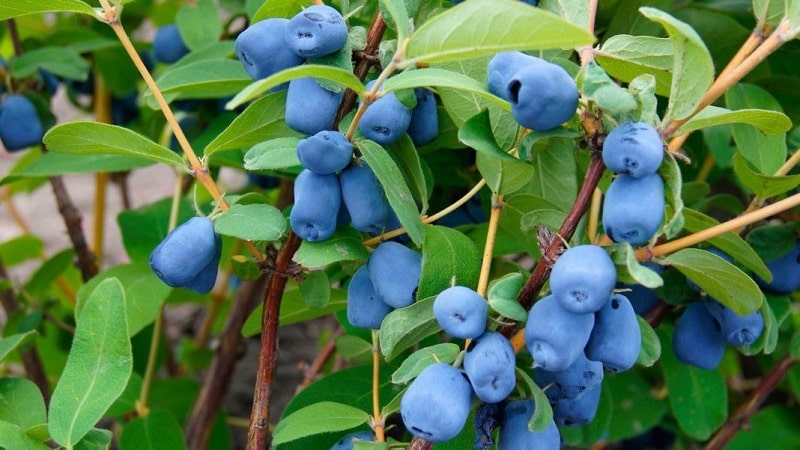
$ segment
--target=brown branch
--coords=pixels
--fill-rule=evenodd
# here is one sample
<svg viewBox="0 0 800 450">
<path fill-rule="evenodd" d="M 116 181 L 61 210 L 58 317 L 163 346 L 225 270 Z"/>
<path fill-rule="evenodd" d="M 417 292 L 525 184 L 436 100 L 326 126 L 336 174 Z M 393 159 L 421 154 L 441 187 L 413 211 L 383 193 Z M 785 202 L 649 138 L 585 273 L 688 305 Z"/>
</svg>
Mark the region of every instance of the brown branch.
<svg viewBox="0 0 800 450">
<path fill-rule="evenodd" d="M 706 450 L 722 450 L 735 436 L 739 431 L 746 427 L 752 417 L 757 411 L 775 387 L 799 360 L 786 355 L 766 374 L 757 388 L 753 391 L 748 400 L 737 408 L 737 409 L 728 419 L 704 448 Z"/>
<path fill-rule="evenodd" d="M 87 281 L 95 276 L 99 271 L 96 261 L 95 256 L 89 248 L 83 232 L 81 212 L 74 204 L 66 189 L 62 176 L 52 176 L 49 180 L 52 187 L 59 211 L 64 221 L 71 242 L 76 252 L 78 269 L 81 271 L 83 281 Z M 43 142 L 42 146 L 44 150 Z"/>
<path fill-rule="evenodd" d="M 418 438 L 414 438 L 409 445 L 408 450 L 429 450 L 434 446 L 431 442 Z"/>
<path fill-rule="evenodd" d="M 43 397 L 45 404 L 49 404 L 50 397 L 51 393 L 49 384 L 42 361 L 35 346 L 32 345 L 20 350 L 20 354 L 27 378 L 34 382 L 39 389 Z M 12 289 L 10 287 L 0 291 L 0 305 L 5 310 L 6 316 L 10 316 L 21 309 Z M 10 280 L 4 264 L 0 259 L 0 279 Z"/>
<path fill-rule="evenodd" d="M 185 439 L 190 450 L 205 450 L 208 446 L 208 441 L 213 423 L 223 403 L 225 395 L 228 390 L 237 361 L 240 356 L 240 348 L 243 338 L 241 332 L 243 325 L 250 314 L 256 307 L 267 282 L 267 275 L 263 275 L 253 282 L 244 282 L 239 289 L 220 336 L 220 344 L 210 368 L 207 372 L 199 394 L 190 415 L 186 429 Z"/>
<path fill-rule="evenodd" d="M 280 305 L 284 290 L 289 277 L 288 272 L 293 257 L 300 245 L 301 239 L 292 231 L 278 253 L 265 295 L 262 319 L 261 344 L 259 356 L 259 364 L 256 381 L 247 446 L 247 450 L 262 450 L 267 448 L 269 434 L 269 407 L 271 400 L 271 394 L 272 382 L 278 358 L 278 332 Z"/>
</svg>

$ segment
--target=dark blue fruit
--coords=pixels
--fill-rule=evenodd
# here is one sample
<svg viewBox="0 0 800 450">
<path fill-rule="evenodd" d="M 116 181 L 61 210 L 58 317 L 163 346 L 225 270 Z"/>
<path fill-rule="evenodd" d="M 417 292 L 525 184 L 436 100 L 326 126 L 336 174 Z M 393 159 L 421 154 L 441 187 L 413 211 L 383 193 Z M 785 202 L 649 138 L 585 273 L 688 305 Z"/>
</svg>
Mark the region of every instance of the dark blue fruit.
<svg viewBox="0 0 800 450">
<path fill-rule="evenodd" d="M 482 223 L 488 221 L 481 202 L 480 196 L 476 194 L 454 211 L 440 219 L 436 224 L 449 227 L 455 227 L 463 225 Z"/>
<path fill-rule="evenodd" d="M 323 56 L 336 52 L 344 46 L 347 40 L 347 26 L 342 15 L 335 9 L 326 5 L 312 5 L 296 15 L 290 20 L 285 29 L 284 38 L 286 46 L 297 55 L 304 58 L 311 58 Z"/>
<path fill-rule="evenodd" d="M 344 169 L 349 164 L 353 154 L 353 147 L 345 135 L 337 131 L 333 131 L 323 130 L 310 137 L 302 140 L 298 143 L 297 150 L 297 156 L 304 168 L 321 175 L 332 174 Z"/>
<path fill-rule="evenodd" d="M 590 423 L 595 417 L 599 404 L 601 393 L 602 384 L 598 384 L 587 390 L 580 396 L 574 399 L 563 399 L 557 402 L 553 406 L 553 414 L 554 420 L 557 425 L 570 426 L 584 425 Z"/>
<path fill-rule="evenodd" d="M 622 175 L 613 180 L 606 193 L 603 203 L 602 221 L 605 233 L 615 242 L 627 242 L 634 246 L 646 244 L 656 233 L 659 229 L 663 220 L 665 207 L 664 184 L 658 173 L 638 178 Z"/>
<path fill-rule="evenodd" d="M 489 92 L 508 101 L 510 98 L 508 87 L 513 75 L 526 66 L 533 64 L 541 64 L 546 62 L 539 58 L 518 51 L 498 52 L 490 61 L 488 65 L 487 82 Z"/>
<path fill-rule="evenodd" d="M 606 369 L 612 372 L 624 371 L 630 369 L 637 360 L 641 346 L 641 333 L 636 314 L 630 302 L 623 294 L 613 294 L 600 311 L 595 312 L 595 324 L 585 351 L 587 357 L 592 360 L 601 362 Z"/>
<path fill-rule="evenodd" d="M 767 267 L 773 275 L 772 281 L 768 283 L 759 278 L 755 279 L 759 284 L 766 289 L 772 292 L 782 294 L 788 294 L 800 288 L 800 241 L 799 239 L 790 253 L 765 263 Z"/>
<path fill-rule="evenodd" d="M 416 106 L 412 109 L 410 122 L 407 131 L 414 145 L 418 147 L 432 142 L 438 135 L 438 119 L 435 96 L 432 91 L 422 88 L 415 88 L 415 94 L 417 102 Z"/>
<path fill-rule="evenodd" d="M 535 366 L 551 371 L 561 371 L 567 369 L 582 353 L 591 333 L 594 323 L 594 314 L 576 314 L 563 309 L 554 296 L 550 295 L 535 303 L 529 313 L 525 330 L 525 339 L 526 345 L 534 360 Z"/>
<path fill-rule="evenodd" d="M 308 170 L 303 170 L 295 180 L 294 193 L 294 205 L 290 213 L 289 219 L 292 230 L 302 239 L 308 241 L 322 241 L 332 236 L 336 229 L 338 212 L 341 205 L 341 194 L 337 177 L 333 175 L 318 175 Z"/>
<path fill-rule="evenodd" d="M 449 365 L 441 363 L 436 363 L 425 368 L 415 380 L 411 383 L 401 399 L 400 410 L 403 422 L 410 433 L 415 436 L 434 443 L 450 440 L 461 432 L 469 415 L 471 403 L 472 388 L 465 374 L 461 371 Z"/>
<path fill-rule="evenodd" d="M 182 37 L 176 24 L 169 24 L 158 29 L 153 40 L 153 53 L 156 60 L 165 63 L 174 63 L 190 52 Z"/>
<path fill-rule="evenodd" d="M 126 94 L 120 96 L 112 95 L 111 100 L 111 110 L 112 122 L 116 125 L 124 126 L 136 119 L 139 115 L 139 108 L 137 103 L 138 95 L 138 91 L 134 90 Z"/>
<path fill-rule="evenodd" d="M 194 217 L 171 231 L 157 247 L 151 252 L 149 260 L 150 265 L 155 274 L 166 284 L 172 287 L 182 287 L 205 293 L 211 290 L 216 276 L 220 254 L 220 239 L 214 230 L 213 223 L 206 217 Z"/>
<path fill-rule="evenodd" d="M 44 87 L 48 93 L 53 94 L 56 92 L 60 82 L 59 78 L 52 73 L 44 69 L 40 68 L 38 72 L 41 78 Z M 2 86 L 0 83 L 0 92 L 2 92 Z"/>
<path fill-rule="evenodd" d="M 366 266 L 361 266 L 353 276 L 348 287 L 347 306 L 347 317 L 349 322 L 354 326 L 364 328 L 379 329 L 384 317 L 392 311 L 392 308 L 383 301 L 375 290 L 374 286 L 371 280 Z"/>
<path fill-rule="evenodd" d="M 716 300 L 709 297 L 705 302 L 706 307 L 711 315 L 720 326 L 721 333 L 727 342 L 736 347 L 740 347 L 750 345 L 756 342 L 761 335 L 764 329 L 764 320 L 759 310 L 743 316 L 738 314 Z"/>
<path fill-rule="evenodd" d="M 257 186 L 263 189 L 272 189 L 278 187 L 280 184 L 280 178 L 275 177 L 267 175 L 263 175 L 251 172 L 248 172 L 247 177 L 250 184 Z"/>
<path fill-rule="evenodd" d="M 573 363 L 563 371 L 551 372 L 541 368 L 535 368 L 535 380 L 537 384 L 543 388 L 550 385 L 545 391 L 546 395 L 552 404 L 563 399 L 573 399 L 577 398 L 590 389 L 602 382 L 604 377 L 603 364 L 598 361 L 589 360 L 582 352 Z"/>
<path fill-rule="evenodd" d="M 386 304 L 395 308 L 399 308 L 411 305 L 414 301 L 421 273 L 421 254 L 397 242 L 387 241 L 380 244 L 370 256 L 367 264 L 369 275 L 378 294 Z"/>
<path fill-rule="evenodd" d="M 9 95 L 0 104 L 0 139 L 8 152 L 12 152 L 21 150 L 41 143 L 44 133 L 42 123 L 38 116 L 34 105 L 27 97 L 20 95 Z"/>
<path fill-rule="evenodd" d="M 658 295 L 655 290 L 638 284 L 619 283 L 617 287 L 621 289 L 630 289 L 623 294 L 628 298 L 633 308 L 635 313 L 641 316 L 645 316 L 659 301 Z M 660 274 L 665 270 L 661 265 L 651 262 L 646 262 L 642 264 L 652 270 Z"/>
<path fill-rule="evenodd" d="M 533 415 L 535 408 L 534 400 L 515 400 L 507 403 L 504 409 L 503 420 L 500 429 L 498 450 L 522 450 L 526 449 L 547 450 L 557 450 L 561 447 L 560 434 L 556 425 L 552 420 L 544 430 L 535 433 L 528 430 L 528 423 Z"/>
<path fill-rule="evenodd" d="M 397 141 L 405 134 L 409 126 L 411 119 L 411 111 L 398 100 L 393 92 L 388 92 L 371 103 L 362 116 L 358 124 L 359 129 L 364 136 L 380 144 L 388 145 Z M 374 84 L 374 80 L 369 82 L 366 86 L 369 91 Z"/>
<path fill-rule="evenodd" d="M 536 131 L 544 131 L 552 129 L 566 122 L 575 115 L 579 97 L 577 86 L 572 77 L 560 66 L 547 62 L 537 64 L 531 64 L 524 67 L 512 75 L 507 88 L 513 117 L 521 126 Z"/>
<path fill-rule="evenodd" d="M 342 438 L 333 445 L 329 450 L 353 450 L 356 442 L 363 441 L 367 441 L 371 442 L 375 440 L 375 434 L 371 431 L 358 431 L 349 434 Z"/>
<path fill-rule="evenodd" d="M 353 227 L 357 230 L 375 235 L 379 234 L 386 230 L 390 230 L 395 223 L 396 217 L 387 200 L 382 187 L 372 170 L 364 161 L 360 160 L 343 169 L 339 178 L 342 194 L 342 199 L 350 216 Z"/>
<path fill-rule="evenodd" d="M 726 342 L 716 322 L 702 302 L 694 302 L 687 307 L 676 322 L 672 341 L 674 353 L 679 361 L 704 369 L 712 369 L 717 367 L 721 361 L 724 354 Z"/>
<path fill-rule="evenodd" d="M 602 155 L 605 165 L 613 172 L 634 177 L 640 177 L 656 173 L 663 159 L 663 142 L 657 130 L 652 126 L 643 122 L 625 122 L 612 130 L 607 136 L 604 142 Z"/>
<path fill-rule="evenodd" d="M 466 351 L 464 358 L 463 367 L 478 398 L 486 403 L 496 403 L 506 399 L 516 386 L 515 366 L 516 358 L 513 347 L 507 338 L 498 332 L 488 331 L 472 341 Z"/>
<path fill-rule="evenodd" d="M 434 300 L 433 309 L 434 315 L 438 323 L 447 334 L 454 337 L 464 339 L 473 339 L 482 335 L 486 329 L 489 309 L 486 300 L 474 290 L 461 286 L 453 286 L 442 291 Z"/>
<path fill-rule="evenodd" d="M 315 134 L 321 131 L 331 129 L 343 94 L 324 89 L 314 78 L 297 78 L 290 81 L 287 94 L 285 118 L 286 124 L 296 131 L 311 135 Z"/>
<path fill-rule="evenodd" d="M 597 311 L 605 305 L 616 284 L 616 271 L 613 261 L 603 248 L 596 245 L 580 245 L 571 248 L 559 256 L 552 268 L 550 283 L 552 294 L 564 309 L 577 314 L 591 313 Z"/>
<path fill-rule="evenodd" d="M 302 64 L 305 60 L 290 50 L 284 43 L 284 33 L 289 20 L 284 18 L 270 18 L 252 24 L 237 36 L 235 43 L 235 52 L 239 60 L 250 77 L 255 80 L 262 79 L 288 68 Z M 275 89 L 285 88 L 289 85 L 285 84 Z"/>
</svg>

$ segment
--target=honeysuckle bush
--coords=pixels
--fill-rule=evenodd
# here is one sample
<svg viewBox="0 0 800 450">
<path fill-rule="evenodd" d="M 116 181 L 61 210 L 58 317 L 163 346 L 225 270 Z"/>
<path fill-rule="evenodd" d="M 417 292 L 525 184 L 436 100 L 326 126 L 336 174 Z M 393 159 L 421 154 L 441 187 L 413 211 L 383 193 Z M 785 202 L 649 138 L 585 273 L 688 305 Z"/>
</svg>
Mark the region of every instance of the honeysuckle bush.
<svg viewBox="0 0 800 450">
<path fill-rule="evenodd" d="M 612 256 L 620 281 L 655 288 L 661 303 L 639 322 L 643 345 L 634 369 L 605 377 L 598 412 L 589 425 L 560 428 L 563 442 L 578 447 L 623 441 L 659 429 L 675 435 L 675 447 L 749 448 L 766 443 L 771 449 L 800 448 L 797 408 L 798 383 L 797 292 L 777 295 L 762 288 L 754 279 L 771 279 L 766 263 L 790 252 L 798 238 L 797 213 L 800 77 L 800 1 L 743 2 L 543 1 L 537 8 L 515 0 L 400 0 L 335 2 L 350 27 L 347 45 L 335 54 L 252 82 L 234 55 L 233 39 L 247 24 L 273 17 L 291 17 L 314 2 L 303 0 L 151 1 L 13 0 L 0 3 L 5 88 L 32 98 L 49 130 L 40 146 L 21 154 L 1 181 L 6 214 L 24 194 L 73 173 L 120 174 L 158 163 L 174 167 L 177 181 L 174 197 L 126 209 L 114 218 L 130 262 L 109 267 L 88 248 L 75 210 L 37 211 L 52 227 L 66 221 L 73 245 L 42 259 L 43 240 L 20 223 L 15 237 L 0 244 L 4 316 L 0 352 L 0 448 L 231 448 L 221 406 L 242 338 L 261 334 L 261 353 L 247 448 L 310 449 L 327 449 L 346 433 L 374 428 L 379 442 L 357 444 L 357 448 L 430 448 L 404 430 L 398 414 L 403 389 L 425 366 L 438 362 L 461 364 L 464 342 L 442 334 L 431 308 L 437 294 L 453 284 L 477 289 L 492 309 L 488 327 L 502 331 L 518 349 L 516 397 L 537 401 L 530 429 L 543 430 L 552 414 L 519 334 L 531 305 L 547 291 L 547 273 L 563 247 L 597 242 Z M 374 238 L 343 225 L 326 241 L 301 243 L 287 225 L 291 182 L 301 169 L 294 150 L 301 136 L 284 123 L 286 91 L 270 89 L 295 78 L 311 76 L 329 89 L 354 92 L 365 103 L 389 91 L 413 105 L 413 87 L 431 88 L 438 96 L 439 137 L 417 149 L 408 137 L 385 147 L 354 133 L 357 103 L 351 99 L 337 123 L 375 173 L 403 228 Z M 639 248 L 607 240 L 598 221 L 603 195 L 612 177 L 599 158 L 605 134 L 629 119 L 656 125 L 667 147 L 659 173 L 665 183 L 666 215 L 656 236 Z M 486 90 L 486 67 L 494 53 L 521 50 L 560 65 L 577 80 L 582 99 L 574 118 L 544 133 L 521 129 L 511 116 L 509 103 Z M 423 255 L 416 303 L 390 313 L 375 332 L 351 327 L 345 316 L 347 282 L 380 241 L 399 235 Z M 705 371 L 677 361 L 670 342 L 675 320 L 686 305 L 701 300 L 702 291 L 740 314 L 760 311 L 766 323 L 761 338 L 746 348 L 728 347 L 720 367 Z M 164 285 L 149 268 L 148 256 L 169 230 L 198 213 L 210 216 L 223 240 L 220 276 L 212 293 L 198 294 Z M 280 418 L 268 416 L 271 389 L 295 389 L 272 384 L 280 325 L 333 316 L 340 325 L 332 350 L 323 343 L 312 374 L 316 380 L 293 396 Z M 152 43 L 131 38 L 138 29 L 176 22 L 190 52 L 174 64 L 143 64 Z M 174 343 L 162 336 L 164 308 L 189 302 L 205 309 L 207 317 L 199 334 Z M 97 120 L 55 124 L 40 69 L 56 75 L 76 107 L 93 108 Z M 280 178 L 280 183 L 221 193 L 214 180 L 221 167 Z M 471 419 L 457 437 L 434 448 L 470 449 L 478 437 L 472 419 L 481 406 L 474 400 Z M 485 217 L 457 225 L 445 219 L 477 194 Z M 111 124 L 112 99 L 135 94 L 134 119 Z M 10 280 L 5 269 L 25 263 L 35 267 L 27 280 Z M 184 137 L 171 110 L 181 108 L 195 121 Z M 88 103 L 77 88 L 91 77 L 95 84 Z M 174 350 L 170 369 L 157 355 L 165 345 Z M 733 265 L 706 250 L 712 246 L 730 255 Z M 324 362 L 339 355 L 348 362 L 343 369 Z M 649 260 L 665 269 L 659 273 L 640 264 Z M 363 77 L 380 80 L 368 91 Z M 63 207 L 63 187 L 54 191 Z"/>
</svg>

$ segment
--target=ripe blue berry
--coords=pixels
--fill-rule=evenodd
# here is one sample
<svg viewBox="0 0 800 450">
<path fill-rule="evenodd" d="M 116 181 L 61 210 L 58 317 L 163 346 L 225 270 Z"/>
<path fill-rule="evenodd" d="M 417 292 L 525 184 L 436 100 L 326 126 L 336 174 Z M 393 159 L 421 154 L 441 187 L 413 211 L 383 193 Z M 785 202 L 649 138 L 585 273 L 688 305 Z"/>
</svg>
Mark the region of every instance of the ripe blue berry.
<svg viewBox="0 0 800 450">
<path fill-rule="evenodd" d="M 387 241 L 380 244 L 370 256 L 367 264 L 369 275 L 378 294 L 386 304 L 395 308 L 410 306 L 414 301 L 421 273 L 421 255 L 415 251 L 397 242 Z"/>
<path fill-rule="evenodd" d="M 513 117 L 520 125 L 535 131 L 544 131 L 552 129 L 566 122 L 575 115 L 579 97 L 577 86 L 572 77 L 560 66 L 548 62 L 528 64 L 512 75 L 507 88 Z"/>
<path fill-rule="evenodd" d="M 283 18 L 270 18 L 252 24 L 237 36 L 235 43 L 235 52 L 239 60 L 250 77 L 255 80 L 262 79 L 288 68 L 300 65 L 304 62 L 303 58 L 294 53 L 285 45 L 284 38 L 285 29 L 290 20 Z M 275 89 L 285 88 L 289 85 L 285 84 Z"/>
<path fill-rule="evenodd" d="M 553 295 L 564 309 L 577 314 L 591 313 L 597 311 L 605 305 L 616 283 L 616 270 L 613 262 L 603 248 L 596 245 L 579 245 L 569 249 L 560 256 L 553 266 L 550 279 L 550 286 Z"/>
<path fill-rule="evenodd" d="M 557 425 L 569 426 L 584 425 L 590 423 L 596 415 L 600 400 L 602 384 L 598 384 L 587 390 L 581 395 L 574 399 L 564 399 L 560 400 L 553 405 L 553 414 L 554 420 Z"/>
<path fill-rule="evenodd" d="M 579 357 L 588 341 L 594 322 L 594 314 L 576 314 L 563 309 L 554 296 L 550 295 L 536 302 L 530 310 L 525 329 L 525 339 L 526 345 L 535 362 L 535 366 L 551 371 L 561 371 L 566 369 Z"/>
<path fill-rule="evenodd" d="M 156 60 L 165 63 L 174 63 L 190 52 L 184 41 L 176 24 L 169 24 L 158 29 L 154 37 L 153 44 L 153 53 Z"/>
<path fill-rule="evenodd" d="M 595 324 L 585 350 L 586 355 L 589 359 L 601 362 L 606 369 L 612 372 L 624 371 L 630 369 L 637 360 L 641 345 L 641 333 L 637 318 L 630 301 L 624 296 L 620 294 L 613 294 L 603 307 L 595 313 Z"/>
<path fill-rule="evenodd" d="M 488 315 L 488 305 L 485 299 L 472 289 L 461 286 L 453 286 L 442 291 L 434 300 L 433 309 L 437 322 L 446 333 L 454 337 L 464 339 L 475 339 L 485 332 Z"/>
<path fill-rule="evenodd" d="M 558 450 L 561 446 L 560 434 L 555 422 L 551 421 L 544 430 L 535 433 L 528 430 L 528 423 L 533 415 L 535 408 L 534 400 L 515 400 L 507 403 L 504 409 L 503 419 L 500 429 L 498 450 L 519 450 L 526 449 L 549 450 Z"/>
<path fill-rule="evenodd" d="M 663 220 L 665 207 L 664 184 L 658 173 L 639 178 L 621 175 L 613 180 L 606 193 L 603 203 L 602 221 L 605 232 L 614 242 L 627 242 L 635 246 L 647 243 L 656 233 L 659 229 Z"/>
<path fill-rule="evenodd" d="M 395 142 L 401 138 L 406 132 L 409 126 L 411 119 L 411 110 L 404 105 L 398 100 L 393 92 L 388 92 L 373 102 L 365 111 L 358 124 L 359 129 L 364 136 L 380 144 L 387 145 Z M 373 86 L 375 81 L 369 81 L 366 86 L 368 90 Z"/>
<path fill-rule="evenodd" d="M 371 431 L 358 431 L 349 434 L 342 438 L 333 445 L 329 450 L 353 450 L 356 442 L 363 441 L 367 441 L 371 442 L 375 440 L 375 434 Z"/>
<path fill-rule="evenodd" d="M 743 316 L 738 314 L 716 300 L 709 297 L 705 302 L 706 307 L 711 315 L 720 326 L 721 333 L 727 342 L 736 347 L 740 347 L 750 345 L 756 342 L 761 335 L 764 329 L 764 320 L 759 310 Z"/>
<path fill-rule="evenodd" d="M 577 398 L 590 389 L 602 382 L 604 377 L 603 366 L 602 362 L 589 360 L 582 352 L 575 361 L 564 370 L 553 372 L 540 368 L 535 368 L 535 378 L 537 385 L 544 387 L 550 385 L 545 392 L 551 403 L 554 403 L 563 399 L 573 399 Z"/>
<path fill-rule="evenodd" d="M 798 240 L 793 249 L 788 253 L 776 259 L 766 262 L 767 267 L 773 275 L 772 281 L 768 283 L 759 278 L 755 280 L 766 290 L 780 294 L 788 294 L 800 288 L 800 240 Z"/>
<path fill-rule="evenodd" d="M 397 219 L 387 200 L 382 187 L 372 170 L 363 160 L 362 160 L 345 168 L 340 174 L 339 180 L 341 185 L 342 199 L 350 216 L 353 227 L 357 230 L 375 235 L 382 233 L 385 229 L 391 230 Z"/>
<path fill-rule="evenodd" d="M 415 380 L 411 383 L 401 399 L 400 410 L 403 422 L 411 434 L 434 443 L 446 441 L 453 438 L 461 432 L 469 415 L 471 403 L 472 388 L 465 374 L 461 371 L 449 365 L 441 363 L 436 363 L 425 368 Z"/>
<path fill-rule="evenodd" d="M 415 94 L 417 102 L 416 106 L 412 109 L 410 122 L 407 131 L 414 145 L 418 147 L 432 142 L 438 135 L 438 117 L 435 97 L 432 91 L 422 88 L 415 88 Z"/>
<path fill-rule="evenodd" d="M 301 172 L 295 181 L 294 192 L 294 205 L 290 213 L 289 219 L 292 230 L 302 239 L 308 241 L 319 241 L 327 239 L 332 236 L 336 229 L 338 213 L 341 203 L 341 194 L 337 177 L 333 175 L 318 175 L 306 169 Z"/>
<path fill-rule="evenodd" d="M 725 339 L 721 333 L 718 325 L 702 302 L 694 302 L 687 307 L 676 322 L 672 341 L 674 353 L 679 361 L 704 369 L 712 369 L 718 366 L 724 354 L 725 348 Z"/>
<path fill-rule="evenodd" d="M 323 130 L 327 130 L 332 127 L 338 107 L 343 96 L 341 92 L 334 92 L 323 88 L 314 78 L 307 77 L 290 80 L 287 94 L 285 118 L 286 124 L 292 129 L 309 135 L 313 135 Z"/>
<path fill-rule="evenodd" d="M 323 130 L 310 137 L 302 140 L 298 143 L 297 150 L 297 156 L 304 168 L 321 175 L 333 174 L 343 169 L 349 164 L 353 154 L 353 147 L 345 135 L 337 131 Z"/>
<path fill-rule="evenodd" d="M 8 152 L 18 151 L 41 143 L 44 133 L 43 127 L 33 104 L 27 97 L 20 95 L 9 95 L 0 104 L 0 139 Z"/>
<path fill-rule="evenodd" d="M 382 322 L 386 315 L 392 311 L 392 308 L 384 302 L 375 290 L 374 286 L 371 280 L 366 266 L 361 266 L 353 276 L 348 287 L 347 306 L 347 317 L 349 322 L 356 327 L 364 328 L 379 329 Z"/>
<path fill-rule="evenodd" d="M 659 299 L 655 290 L 638 284 L 618 283 L 617 287 L 623 289 L 630 289 L 623 294 L 628 298 L 636 314 L 644 316 L 658 303 Z M 660 274 L 665 270 L 661 265 L 651 262 L 645 262 L 643 265 Z"/>
<path fill-rule="evenodd" d="M 507 101 L 511 100 L 508 87 L 513 75 L 521 69 L 532 64 L 536 64 L 545 63 L 545 61 L 539 58 L 518 51 L 498 52 L 490 61 L 488 65 L 487 78 L 487 83 L 489 92 Z"/>
<path fill-rule="evenodd" d="M 296 15 L 288 22 L 284 35 L 284 41 L 287 47 L 298 56 L 305 58 L 311 58 L 323 56 L 336 52 L 344 46 L 347 40 L 348 31 L 342 15 L 335 9 L 326 5 L 312 5 Z"/>
<path fill-rule="evenodd" d="M 615 173 L 628 175 L 636 178 L 656 173 L 663 159 L 663 143 L 657 130 L 650 125 L 642 122 L 625 122 L 612 130 L 607 136 L 604 142 L 602 155 L 605 165 Z"/>
<path fill-rule="evenodd" d="M 507 338 L 497 332 L 488 331 L 472 341 L 466 351 L 464 358 L 464 368 L 477 397 L 481 400 L 488 403 L 496 403 L 506 399 L 513 390 L 516 384 L 515 367 L 516 356 L 513 347 Z"/>
<path fill-rule="evenodd" d="M 204 293 L 210 291 L 216 278 L 221 249 L 219 236 L 214 231 L 213 223 L 207 217 L 194 217 L 172 230 L 150 254 L 149 263 L 155 274 L 167 285 L 173 287 L 181 287 Z"/>
</svg>

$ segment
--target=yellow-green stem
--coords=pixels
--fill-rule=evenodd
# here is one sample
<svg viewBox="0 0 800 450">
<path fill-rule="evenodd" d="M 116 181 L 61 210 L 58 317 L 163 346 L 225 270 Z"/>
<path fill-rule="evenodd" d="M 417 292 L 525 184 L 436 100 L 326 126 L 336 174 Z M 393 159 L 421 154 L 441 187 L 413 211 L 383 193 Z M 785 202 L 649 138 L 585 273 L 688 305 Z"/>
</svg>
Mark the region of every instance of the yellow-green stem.
<svg viewBox="0 0 800 450">
<path fill-rule="evenodd" d="M 385 426 L 384 419 L 381 414 L 381 408 L 379 395 L 380 379 L 380 361 L 379 330 L 372 330 L 372 346 L 373 362 L 372 385 L 373 420 L 373 429 L 375 433 L 377 442 L 385 442 Z"/>
<path fill-rule="evenodd" d="M 498 229 L 500 216 L 503 208 L 503 195 L 493 195 L 493 200 L 482 260 L 477 291 L 481 296 L 486 297 L 487 293 L 495 243 Z"/>
<path fill-rule="evenodd" d="M 695 180 L 701 182 L 705 182 L 713 169 L 715 164 L 715 158 L 713 154 L 709 152 L 706 156 L 699 170 Z"/>
<path fill-rule="evenodd" d="M 93 233 L 93 240 L 92 249 L 97 259 L 99 266 L 102 262 L 104 249 L 105 219 L 106 197 L 107 188 L 109 177 L 107 173 L 102 172 L 95 175 L 95 191 Z M 111 101 L 110 94 L 100 73 L 95 70 L 94 100 L 93 105 L 95 116 L 95 120 L 102 123 L 112 123 L 111 110 Z"/>
<path fill-rule="evenodd" d="M 599 226 L 599 220 L 603 193 L 598 187 L 593 192 L 589 210 L 589 213 L 587 225 L 587 234 L 590 242 L 595 243 L 597 239 L 597 235 Z"/>
</svg>

